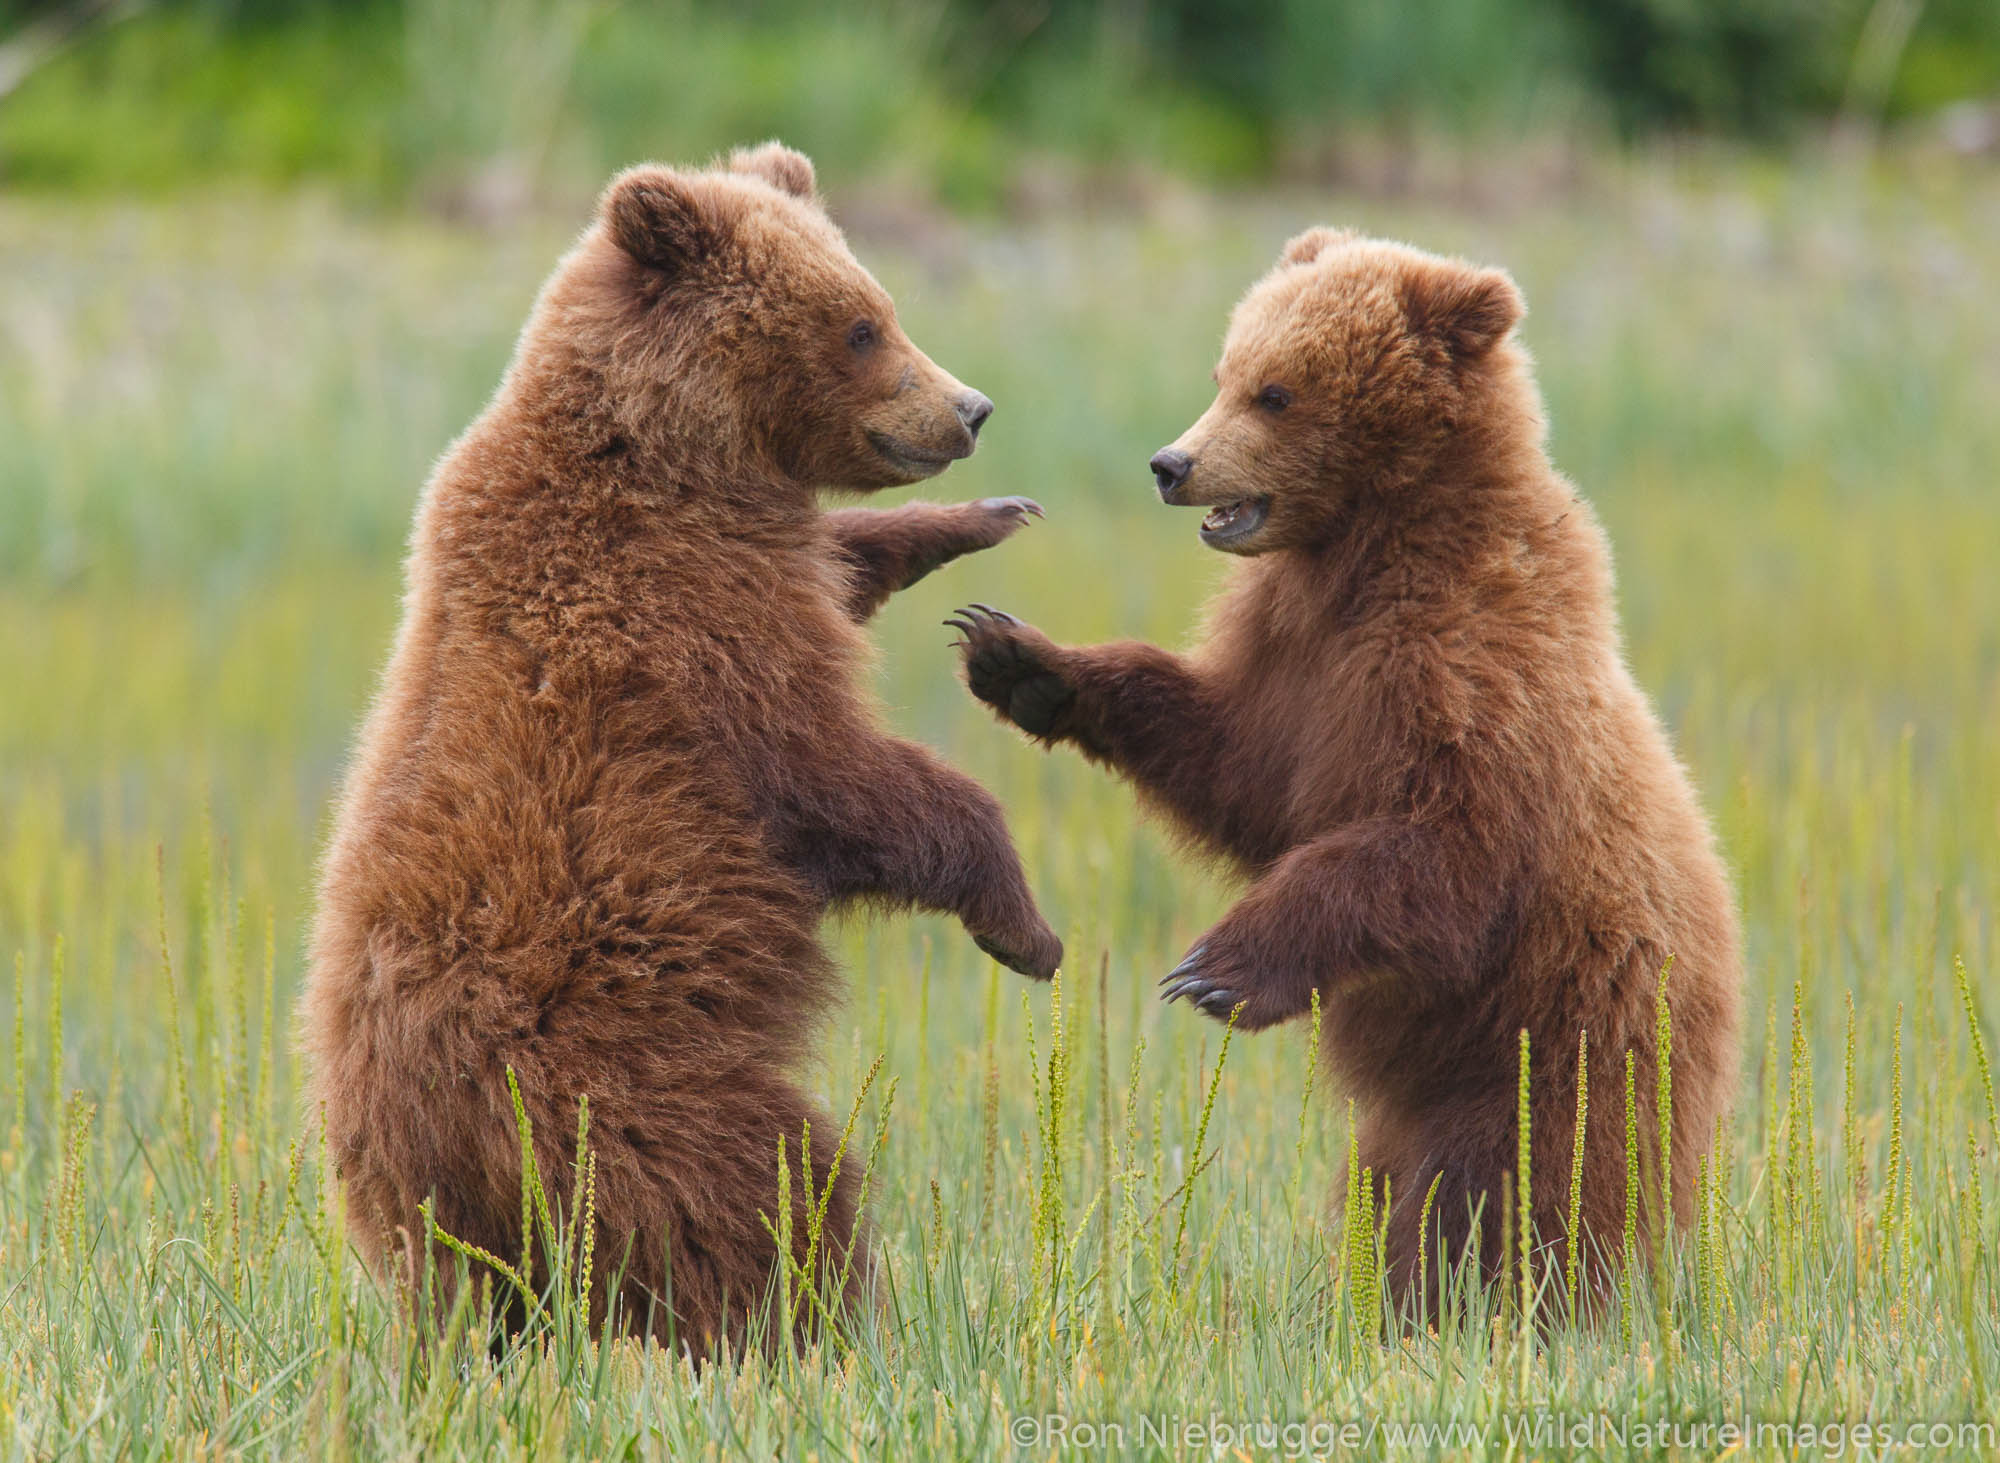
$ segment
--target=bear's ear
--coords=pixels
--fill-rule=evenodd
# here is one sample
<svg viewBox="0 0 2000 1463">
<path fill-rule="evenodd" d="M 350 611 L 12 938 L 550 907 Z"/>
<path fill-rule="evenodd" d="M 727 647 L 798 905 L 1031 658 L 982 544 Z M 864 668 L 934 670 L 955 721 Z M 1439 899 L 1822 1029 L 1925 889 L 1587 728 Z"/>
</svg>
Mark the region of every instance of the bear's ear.
<svg viewBox="0 0 2000 1463">
<path fill-rule="evenodd" d="M 1436 339 L 1455 360 L 1470 360 L 1483 356 L 1502 341 L 1526 312 L 1524 302 L 1512 279 L 1502 270 L 1448 264 L 1414 270 L 1404 281 L 1401 292 L 1404 309 L 1414 333 Z"/>
<path fill-rule="evenodd" d="M 600 211 L 613 241 L 637 262 L 669 273 L 681 273 L 714 252 L 720 240 L 718 228 L 684 177 L 664 168 L 644 166 L 624 172 L 608 188 Z"/>
<path fill-rule="evenodd" d="M 1297 265 L 1313 262 L 1328 246 L 1349 241 L 1357 236 L 1352 229 L 1316 226 L 1299 234 L 1286 243 L 1281 253 L 1281 264 Z"/>
<path fill-rule="evenodd" d="M 738 148 L 731 153 L 728 164 L 731 171 L 759 178 L 781 191 L 804 200 L 812 200 L 816 195 L 816 179 L 813 163 L 803 154 L 772 139 L 754 148 Z"/>
</svg>

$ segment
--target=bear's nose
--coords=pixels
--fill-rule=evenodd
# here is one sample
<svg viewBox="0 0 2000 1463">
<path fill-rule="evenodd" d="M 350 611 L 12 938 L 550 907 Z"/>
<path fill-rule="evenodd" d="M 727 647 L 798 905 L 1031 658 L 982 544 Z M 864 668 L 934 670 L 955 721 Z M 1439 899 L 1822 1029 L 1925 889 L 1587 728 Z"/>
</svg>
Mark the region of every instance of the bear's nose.
<svg viewBox="0 0 2000 1463">
<path fill-rule="evenodd" d="M 993 412 L 993 403 L 981 393 L 969 389 L 956 403 L 956 411 L 961 421 L 969 433 L 976 439 L 980 429 Z"/>
<path fill-rule="evenodd" d="M 1160 450 L 1152 457 L 1149 464 L 1155 476 L 1158 490 L 1163 500 L 1172 503 L 1174 494 L 1185 484 L 1192 470 L 1192 459 L 1184 452 L 1171 447 Z"/>
</svg>

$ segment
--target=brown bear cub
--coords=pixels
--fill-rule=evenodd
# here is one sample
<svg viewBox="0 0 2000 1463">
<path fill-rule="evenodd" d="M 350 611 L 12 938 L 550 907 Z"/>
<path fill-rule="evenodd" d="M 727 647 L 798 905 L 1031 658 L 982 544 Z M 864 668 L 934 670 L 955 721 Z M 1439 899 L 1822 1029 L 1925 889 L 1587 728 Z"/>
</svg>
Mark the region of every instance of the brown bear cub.
<svg viewBox="0 0 2000 1463">
<path fill-rule="evenodd" d="M 1673 1209 L 1686 1221 L 1697 1164 L 1730 1097 L 1736 1058 L 1740 971 L 1731 889 L 1695 794 L 1620 652 L 1607 543 L 1592 511 L 1545 457 L 1542 410 L 1526 354 L 1509 338 L 1524 306 L 1507 275 L 1344 232 L 1317 229 L 1296 238 L 1233 313 L 1210 409 L 1151 465 L 1166 503 L 1204 507 L 1202 542 L 1244 560 L 1213 609 L 1205 642 L 1187 658 L 1134 642 L 1073 649 L 984 606 L 961 613 L 962 651 L 971 691 L 1025 731 L 1116 768 L 1194 844 L 1251 877 L 1249 891 L 1164 980 L 1165 994 L 1252 1030 L 1302 1016 L 1320 994 L 1326 1056 L 1358 1103 L 1361 1160 L 1390 1188 L 1389 1249 L 1400 1289 L 1412 1287 L 1424 1196 L 1437 1181 L 1429 1256 L 1459 1257 L 1481 1204 L 1480 1249 L 1489 1268 L 1500 1259 L 1502 1178 L 1516 1166 L 1518 1032 L 1532 1040 L 1535 1226 L 1541 1246 L 1564 1241 L 1580 1037 L 1587 1033 L 1593 1084 L 1583 1167 L 1581 1247 L 1600 1286 L 1624 1226 L 1623 1062 L 1630 1051 L 1648 1113 L 1654 1089 L 1656 988 L 1670 955 Z M 1638 1219 L 1650 1246 L 1658 1181 Z"/>
<path fill-rule="evenodd" d="M 703 1355 L 725 1340 L 762 1345 L 771 1335 L 760 1309 L 776 1261 L 780 1137 L 796 1163 L 804 1122 L 813 1122 L 813 1185 L 824 1193 L 834 1129 L 795 1075 L 838 985 L 815 931 L 828 907 L 858 901 L 952 912 L 995 959 L 1037 978 L 1054 973 L 1062 945 L 1035 908 L 995 799 L 920 746 L 886 735 L 857 679 L 866 657 L 859 623 L 893 592 L 957 555 L 999 543 L 1037 509 L 1023 499 L 822 513 L 818 489 L 877 489 L 927 478 L 971 452 L 991 404 L 931 362 L 899 329 L 893 305 L 823 210 L 805 157 L 770 144 L 708 172 L 639 166 L 611 183 L 595 221 L 545 285 L 496 398 L 436 469 L 417 514 L 403 627 L 346 785 L 323 875 L 302 1024 L 312 1084 L 362 1253 L 407 1280 L 423 1272 L 425 1199 L 443 1230 L 509 1259 L 522 1252 L 522 1170 L 505 1070 L 518 1074 L 544 1175 L 570 1173 L 581 1097 L 589 1097 L 599 1271 L 622 1266 L 622 1320 Z M 820 1261 L 863 1287 L 866 1255 L 850 1255 L 859 1164 L 847 1164 L 832 1191 Z M 792 1173 L 793 1230 L 804 1261 L 806 1175 Z"/>
</svg>

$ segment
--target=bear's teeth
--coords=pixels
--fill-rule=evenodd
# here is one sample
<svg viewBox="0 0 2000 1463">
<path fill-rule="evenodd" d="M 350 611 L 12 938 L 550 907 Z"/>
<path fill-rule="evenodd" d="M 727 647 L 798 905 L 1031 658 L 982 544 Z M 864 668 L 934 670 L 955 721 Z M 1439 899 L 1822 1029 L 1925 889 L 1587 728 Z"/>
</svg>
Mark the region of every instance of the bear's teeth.
<svg viewBox="0 0 2000 1463">
<path fill-rule="evenodd" d="M 1216 506 L 1206 517 L 1204 526 L 1212 530 L 1222 528 L 1233 522 L 1241 510 L 1241 502 Z"/>
</svg>

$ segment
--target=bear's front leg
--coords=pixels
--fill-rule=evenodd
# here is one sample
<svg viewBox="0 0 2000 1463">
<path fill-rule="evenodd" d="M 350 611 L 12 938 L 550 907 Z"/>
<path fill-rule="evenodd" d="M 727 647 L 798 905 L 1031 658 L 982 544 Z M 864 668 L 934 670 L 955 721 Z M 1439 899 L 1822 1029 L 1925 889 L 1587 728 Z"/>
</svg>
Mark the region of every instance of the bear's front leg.
<svg viewBox="0 0 2000 1463">
<path fill-rule="evenodd" d="M 945 765 L 924 747 L 898 739 L 878 736 L 817 763 L 811 784 L 799 786 L 786 859 L 831 903 L 857 899 L 955 914 L 982 950 L 1010 969 L 1038 979 L 1051 978 L 1062 960 L 1062 942 L 1042 917 L 1029 890 L 997 801 L 975 781 Z"/>
<path fill-rule="evenodd" d="M 1241 1003 L 1240 1028 L 1256 1030 L 1308 1013 L 1315 989 L 1323 993 L 1343 979 L 1371 970 L 1390 970 L 1404 979 L 1466 984 L 1476 975 L 1479 952 L 1502 890 L 1489 876 L 1471 839 L 1402 818 L 1378 818 L 1350 824 L 1284 853 L 1161 981 L 1163 1000 L 1186 1000 L 1222 1021 Z"/>
<path fill-rule="evenodd" d="M 855 621 L 865 621 L 894 593 L 907 588 L 959 556 L 998 545 L 1044 511 L 1035 501 L 1024 497 L 999 497 L 949 505 L 918 502 L 887 509 L 850 508 L 831 511 L 824 516 L 836 550 L 850 573 L 847 612 Z"/>
<path fill-rule="evenodd" d="M 1275 856 L 1270 788 L 1275 769 L 1249 765 L 1236 753 L 1226 701 L 1197 668 L 1175 655 L 1139 641 L 1081 647 L 1058 646 L 1040 631 L 986 605 L 972 605 L 945 622 L 958 631 L 967 685 L 975 696 L 1017 727 L 1046 743 L 1072 742 L 1087 756 L 1122 773 L 1203 841 L 1251 864 Z"/>
<path fill-rule="evenodd" d="M 1182 786 L 1213 785 L 1228 742 L 1222 705 L 1199 673 L 1178 655 L 1132 640 L 1085 647 L 1063 647 L 1013 615 L 976 603 L 943 622 L 962 636 L 958 644 L 971 693 L 1021 729 L 1045 741 L 1073 740 L 1085 754 L 1115 767 L 1173 804 Z"/>
</svg>

